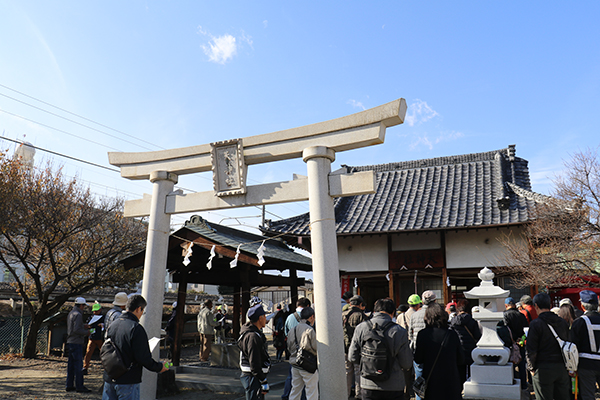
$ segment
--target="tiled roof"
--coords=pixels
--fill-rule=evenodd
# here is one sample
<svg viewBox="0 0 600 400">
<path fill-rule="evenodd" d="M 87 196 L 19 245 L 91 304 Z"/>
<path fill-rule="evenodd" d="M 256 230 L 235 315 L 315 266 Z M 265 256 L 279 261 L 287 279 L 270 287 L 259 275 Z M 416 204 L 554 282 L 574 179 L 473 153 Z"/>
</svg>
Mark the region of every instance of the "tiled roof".
<svg viewBox="0 0 600 400">
<path fill-rule="evenodd" d="M 274 239 L 254 234 L 217 224 L 211 223 L 196 215 L 194 215 L 186 222 L 184 227 L 171 235 L 176 237 L 181 235 L 180 231 L 186 229 L 191 231 L 216 243 L 230 247 L 235 250 L 241 243 L 240 251 L 254 255 L 258 255 L 258 249 L 263 241 L 266 240 L 265 244 L 264 257 L 267 261 L 267 266 L 269 258 L 293 264 L 299 269 L 308 271 L 312 269 L 312 261 L 311 259 L 296 252 L 282 241 L 278 239 Z"/>
<path fill-rule="evenodd" d="M 343 166 L 347 173 L 372 170 L 376 172 L 377 190 L 375 194 L 346 197 L 334 199 L 337 234 L 361 234 L 440 229 L 449 229 L 503 225 L 523 223 L 530 219 L 536 202 L 543 202 L 548 197 L 531 192 L 527 160 L 515 156 L 515 146 L 488 152 L 367 166 Z M 309 236 L 309 215 L 308 213 L 278 221 L 267 221 L 261 229 L 267 235 L 285 233 L 292 236 Z"/>
</svg>

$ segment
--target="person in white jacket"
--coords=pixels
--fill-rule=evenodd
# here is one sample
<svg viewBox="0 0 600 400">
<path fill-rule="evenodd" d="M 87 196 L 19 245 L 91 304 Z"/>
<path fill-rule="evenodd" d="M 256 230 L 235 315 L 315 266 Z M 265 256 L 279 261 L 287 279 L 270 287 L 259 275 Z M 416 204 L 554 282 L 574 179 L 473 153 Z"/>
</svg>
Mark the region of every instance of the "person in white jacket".
<svg viewBox="0 0 600 400">
<path fill-rule="evenodd" d="M 295 365 L 297 353 L 300 348 L 317 356 L 317 343 L 315 331 L 313 327 L 315 319 L 315 315 L 314 310 L 310 307 L 304 307 L 299 315 L 301 319 L 298 325 L 289 331 L 287 344 L 290 355 L 289 361 L 292 366 L 292 387 L 289 400 L 301 400 L 302 389 L 306 387 L 306 396 L 307 400 L 319 400 L 318 387 L 318 378 L 319 380 L 318 369 L 313 373 L 306 371 Z"/>
<path fill-rule="evenodd" d="M 207 362 L 209 359 L 212 343 L 215 333 L 214 327 L 218 325 L 211 310 L 213 305 L 212 300 L 206 300 L 202 306 L 198 316 L 197 324 L 201 342 L 200 353 L 200 361 Z"/>
</svg>

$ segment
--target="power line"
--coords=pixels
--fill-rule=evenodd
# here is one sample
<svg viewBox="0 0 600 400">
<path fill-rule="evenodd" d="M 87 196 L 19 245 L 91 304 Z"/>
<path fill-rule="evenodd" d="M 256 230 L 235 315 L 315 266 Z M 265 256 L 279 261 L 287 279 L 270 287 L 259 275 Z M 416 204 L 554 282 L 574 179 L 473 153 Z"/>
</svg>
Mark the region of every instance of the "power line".
<svg viewBox="0 0 600 400">
<path fill-rule="evenodd" d="M 108 129 L 126 136 L 148 144 L 156 147 L 160 149 L 165 149 L 155 144 L 128 134 L 124 132 L 110 127 L 85 117 L 54 105 L 19 91 L 2 84 L 0 84 L 0 87 L 2 87 L 29 98 L 64 112 L 82 119 L 93 123 Z M 3 95 L 3 96 L 11 98 L 9 96 Z M 28 105 L 28 103 L 23 103 Z M 60 116 L 58 117 L 65 118 Z"/>
<path fill-rule="evenodd" d="M 107 148 L 111 150 L 119 151 L 121 150 L 87 139 L 79 136 L 57 128 L 52 127 L 48 125 L 38 122 L 16 114 L 7 111 L 0 108 L 0 112 L 2 112 L 22 119 L 36 124 L 65 134 L 78 138 L 103 147 Z"/>
<path fill-rule="evenodd" d="M 120 171 L 116 169 L 108 167 L 88 161 L 74 157 L 63 154 L 35 146 L 31 144 L 20 141 L 15 139 L 11 139 L 4 136 L 0 136 L 0 139 L 2 139 L 16 143 L 20 144 L 24 144 L 33 148 L 59 156 L 83 163 L 91 165 L 96 167 L 105 169 L 114 172 L 120 173 Z"/>
</svg>

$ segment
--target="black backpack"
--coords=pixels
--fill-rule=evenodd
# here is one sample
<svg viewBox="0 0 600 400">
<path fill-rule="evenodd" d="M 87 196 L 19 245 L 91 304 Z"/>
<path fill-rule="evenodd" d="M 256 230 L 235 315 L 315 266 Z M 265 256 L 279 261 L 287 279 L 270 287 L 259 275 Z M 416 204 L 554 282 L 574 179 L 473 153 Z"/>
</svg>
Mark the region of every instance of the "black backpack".
<svg viewBox="0 0 600 400">
<path fill-rule="evenodd" d="M 391 373 L 393 358 L 389 344 L 385 334 L 396 323 L 389 321 L 382 326 L 374 325 L 370 320 L 366 322 L 369 328 L 362 338 L 362 344 L 360 366 L 361 376 L 367 379 L 378 382 L 389 380 Z"/>
<path fill-rule="evenodd" d="M 124 362 L 122 358 L 121 354 L 119 350 L 114 344 L 110 338 L 107 338 L 104 342 L 101 348 L 100 352 L 100 356 L 103 367 L 106 372 L 111 379 L 114 380 L 118 379 L 130 370 L 131 366 L 128 367 Z"/>
</svg>

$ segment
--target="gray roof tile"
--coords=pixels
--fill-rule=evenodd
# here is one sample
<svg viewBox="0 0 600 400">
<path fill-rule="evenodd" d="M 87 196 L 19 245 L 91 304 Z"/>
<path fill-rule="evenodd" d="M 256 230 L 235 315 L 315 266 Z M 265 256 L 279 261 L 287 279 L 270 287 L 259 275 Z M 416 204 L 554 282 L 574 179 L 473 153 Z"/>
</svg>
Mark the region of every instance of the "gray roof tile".
<svg viewBox="0 0 600 400">
<path fill-rule="evenodd" d="M 488 152 L 367 166 L 343 166 L 348 173 L 371 170 L 376 172 L 377 190 L 375 194 L 337 198 L 334 203 L 336 220 L 337 234 L 361 234 L 436 229 L 462 228 L 523 223 L 530 219 L 536 202 L 543 201 L 548 197 L 531 192 L 531 187 L 527 160 L 514 156 L 514 147 Z M 267 220 L 261 230 L 268 235 L 285 233 L 294 236 L 309 236 L 309 215 L 307 213 L 278 221 Z"/>
</svg>

